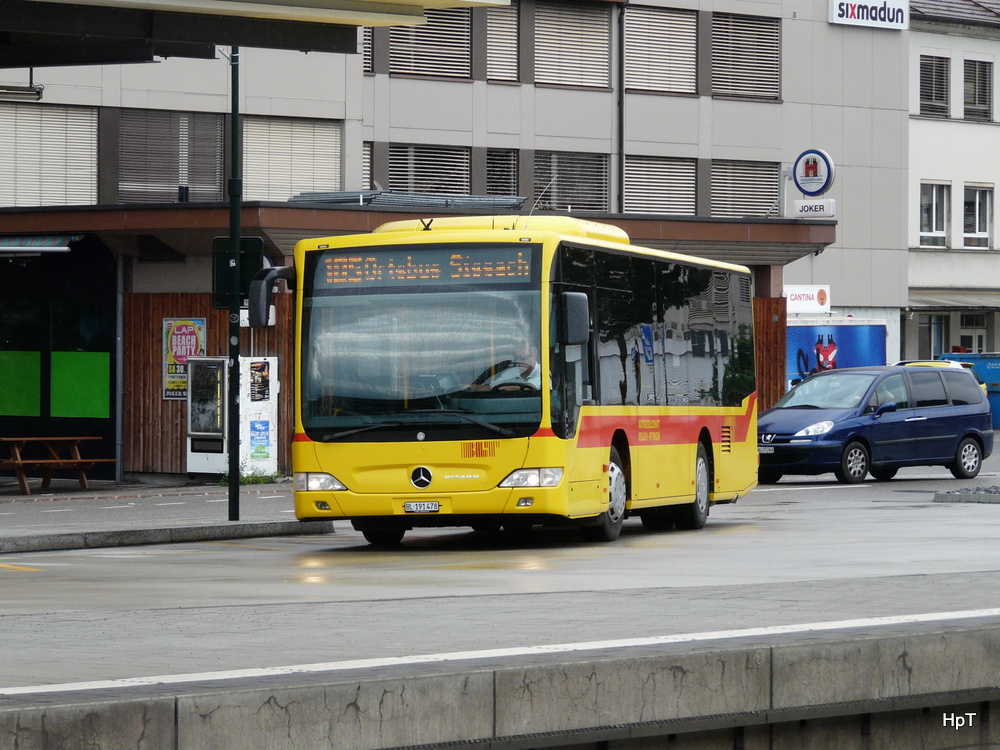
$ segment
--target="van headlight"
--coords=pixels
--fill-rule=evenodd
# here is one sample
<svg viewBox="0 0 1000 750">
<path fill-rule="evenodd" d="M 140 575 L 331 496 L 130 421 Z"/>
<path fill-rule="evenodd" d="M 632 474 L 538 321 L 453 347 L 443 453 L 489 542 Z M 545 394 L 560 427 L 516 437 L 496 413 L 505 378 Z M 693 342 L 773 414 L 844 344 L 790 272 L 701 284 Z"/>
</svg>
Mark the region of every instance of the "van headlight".
<svg viewBox="0 0 1000 750">
<path fill-rule="evenodd" d="M 295 491 L 339 491 L 348 489 L 335 477 L 326 473 L 303 473 L 294 473 L 294 487 Z"/>
<path fill-rule="evenodd" d="M 553 487 L 558 485 L 561 481 L 563 474 L 563 468 L 532 468 L 517 470 L 508 475 L 498 486 L 506 488 L 527 487 Z"/>
<path fill-rule="evenodd" d="M 825 434 L 833 428 L 835 423 L 832 421 L 827 420 L 813 424 L 795 433 L 795 437 L 815 436 Z"/>
</svg>

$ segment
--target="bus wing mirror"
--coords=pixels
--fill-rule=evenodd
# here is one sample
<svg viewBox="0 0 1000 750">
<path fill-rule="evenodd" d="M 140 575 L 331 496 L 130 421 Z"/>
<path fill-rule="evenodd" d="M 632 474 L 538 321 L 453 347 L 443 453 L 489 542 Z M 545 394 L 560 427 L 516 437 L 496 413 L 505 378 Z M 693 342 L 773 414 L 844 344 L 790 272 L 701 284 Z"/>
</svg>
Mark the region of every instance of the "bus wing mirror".
<svg viewBox="0 0 1000 750">
<path fill-rule="evenodd" d="M 561 296 L 562 310 L 562 318 L 561 343 L 568 346 L 585 344 L 589 342 L 590 334 L 590 308 L 588 296 L 581 292 L 563 292 Z"/>
<path fill-rule="evenodd" d="M 248 317 L 249 327 L 257 329 L 268 327 L 269 310 L 272 303 L 274 283 L 280 278 L 290 282 L 294 279 L 294 268 L 290 266 L 280 266 L 261 269 L 251 280 L 249 288 Z"/>
</svg>

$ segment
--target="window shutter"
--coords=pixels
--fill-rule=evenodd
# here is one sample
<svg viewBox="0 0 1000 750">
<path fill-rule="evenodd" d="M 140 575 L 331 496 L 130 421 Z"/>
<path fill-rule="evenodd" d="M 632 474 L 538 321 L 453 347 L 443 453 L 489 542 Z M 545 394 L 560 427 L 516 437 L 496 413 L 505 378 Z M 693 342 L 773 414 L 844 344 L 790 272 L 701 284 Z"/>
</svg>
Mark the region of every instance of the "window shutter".
<svg viewBox="0 0 1000 750">
<path fill-rule="evenodd" d="M 468 148 L 459 147 L 389 144 L 389 189 L 409 192 L 466 195 L 470 194 L 471 174 L 471 155 Z"/>
<path fill-rule="evenodd" d="M 992 121 L 992 63 L 986 61 L 972 60 L 964 60 L 964 118 L 969 120 Z"/>
<path fill-rule="evenodd" d="M 630 5 L 625 9 L 625 86 L 630 89 L 670 92 L 696 93 L 697 55 L 697 17 L 696 12 Z"/>
<path fill-rule="evenodd" d="M 217 201 L 222 199 L 223 155 L 223 118 L 218 114 L 149 110 L 121 110 L 119 125 L 119 201 L 123 203 L 176 202 L 179 186 L 188 186 L 190 201 Z"/>
<path fill-rule="evenodd" d="M 390 73 L 467 78 L 471 77 L 471 15 L 468 8 L 454 9 L 428 9 L 425 13 L 427 23 L 417 26 L 394 26 L 390 28 Z"/>
<path fill-rule="evenodd" d="M 534 186 L 535 207 L 542 210 L 608 211 L 608 156 L 603 154 L 545 151 L 539 151 L 535 153 Z"/>
<path fill-rule="evenodd" d="M 540 1 L 536 4 L 535 75 L 536 83 L 596 87 L 610 87 L 610 38 L 611 16 L 610 5 L 606 3 L 571 5 Z"/>
<path fill-rule="evenodd" d="M 374 71 L 373 60 L 373 31 L 371 27 L 363 27 L 362 32 L 362 45 L 363 67 L 363 72 L 370 73 Z"/>
<path fill-rule="evenodd" d="M 370 142 L 363 142 L 362 167 L 362 190 L 369 190 L 373 189 L 372 167 L 373 151 L 373 144 Z"/>
<path fill-rule="evenodd" d="M 780 181 L 780 164 L 764 162 L 736 161 L 717 160 L 712 163 L 711 203 L 713 216 L 726 217 L 741 217 L 766 216 L 775 210 L 779 195 Z"/>
<path fill-rule="evenodd" d="M 97 200 L 97 109 L 38 104 L 2 103 L 0 107 L 0 157 L 5 168 L 5 179 L 0 180 L 0 206 L 93 205 Z"/>
<path fill-rule="evenodd" d="M 624 210 L 628 213 L 648 213 L 682 215 L 696 215 L 696 159 L 690 159 L 640 156 L 626 156 L 624 178 Z"/>
<path fill-rule="evenodd" d="M 944 57 L 921 55 L 920 60 L 920 114 L 929 116 L 948 117 L 950 113 L 949 96 L 950 60 Z"/>
<path fill-rule="evenodd" d="M 780 19 L 726 14 L 715 14 L 713 18 L 712 35 L 712 80 L 713 94 L 717 95 L 775 99 L 780 98 Z"/>
<path fill-rule="evenodd" d="M 246 200 L 283 201 L 303 192 L 333 192 L 341 190 L 341 121 L 247 116 L 243 120 L 244 154 L 244 195 Z"/>
<path fill-rule="evenodd" d="M 487 195 L 494 196 L 516 196 L 518 192 L 518 151 L 511 149 L 487 149 Z"/>
<path fill-rule="evenodd" d="M 516 0 L 512 0 L 509 6 L 491 7 L 487 8 L 487 76 L 489 80 L 504 81 L 518 81 L 518 5 Z"/>
</svg>

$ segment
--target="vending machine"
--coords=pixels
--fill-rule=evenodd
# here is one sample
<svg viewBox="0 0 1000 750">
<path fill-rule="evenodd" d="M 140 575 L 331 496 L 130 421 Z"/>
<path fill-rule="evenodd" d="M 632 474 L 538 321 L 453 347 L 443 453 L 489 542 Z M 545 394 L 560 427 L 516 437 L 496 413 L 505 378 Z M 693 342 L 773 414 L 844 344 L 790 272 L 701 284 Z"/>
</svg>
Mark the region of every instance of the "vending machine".
<svg viewBox="0 0 1000 750">
<path fill-rule="evenodd" d="M 192 357 L 188 359 L 187 436 L 187 472 L 192 473 L 211 473 L 226 474 L 229 470 L 227 399 L 228 389 L 228 359 L 223 357 Z M 278 395 L 281 387 L 278 378 L 278 361 L 276 357 L 240 357 L 239 409 L 240 429 L 238 450 L 241 474 L 275 475 L 278 471 Z"/>
<path fill-rule="evenodd" d="M 187 472 L 192 473 L 224 473 L 228 471 L 227 420 L 226 408 L 228 387 L 228 359 L 223 357 L 188 357 L 187 412 Z"/>
</svg>

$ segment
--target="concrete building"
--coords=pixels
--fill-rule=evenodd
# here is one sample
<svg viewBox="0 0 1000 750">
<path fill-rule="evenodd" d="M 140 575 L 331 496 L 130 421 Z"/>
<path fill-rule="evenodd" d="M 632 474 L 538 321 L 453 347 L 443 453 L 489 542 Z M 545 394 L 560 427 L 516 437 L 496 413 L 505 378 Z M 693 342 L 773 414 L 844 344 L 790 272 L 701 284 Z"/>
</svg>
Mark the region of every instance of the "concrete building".
<svg viewBox="0 0 1000 750">
<path fill-rule="evenodd" d="M 524 210 L 566 212 L 619 224 L 639 243 L 744 263 L 755 269 L 757 297 L 780 301 L 783 283 L 830 285 L 834 313 L 886 321 L 890 359 L 901 353 L 900 322 L 908 306 L 908 181 L 910 105 L 909 33 L 888 23 L 837 19 L 830 0 L 717 0 L 635 4 L 518 0 L 508 7 L 431 9 L 423 27 L 378 27 L 357 32 L 356 54 L 241 48 L 238 108 L 243 118 L 244 235 L 261 236 L 270 259 L 282 263 L 300 237 L 365 231 L 410 209 L 330 203 L 323 194 L 351 192 L 362 203 L 380 191 L 525 197 Z M 120 473 L 184 473 L 184 413 L 164 389 L 163 319 L 206 319 L 208 354 L 224 354 L 225 317 L 212 307 L 212 237 L 227 234 L 226 177 L 229 173 L 230 67 L 221 50 L 214 59 L 158 58 L 156 64 L 13 68 L 0 71 L 0 144 L 10 177 L 0 184 L 0 255 L 0 358 L 20 376 L 0 412 L 2 431 L 85 429 L 114 443 Z M 836 162 L 836 220 L 781 219 L 786 172 L 804 149 L 823 148 Z M 286 329 L 244 343 L 253 354 L 288 356 Z M 29 257 L 28 238 L 71 246 L 69 254 Z M 47 339 L 39 358 L 27 343 L 43 328 Z"/>
<path fill-rule="evenodd" d="M 908 192 L 910 209 L 907 230 L 909 299 L 904 324 L 907 356 L 925 358 L 955 351 L 992 352 L 1000 351 L 1000 295 L 997 272 L 998 248 L 995 224 L 995 188 L 1000 180 L 1000 162 L 996 155 L 997 117 L 995 110 L 997 83 L 992 71 L 1000 49 L 1000 6 L 962 0 L 924 0 L 912 3 L 909 59 L 910 153 Z"/>
</svg>

